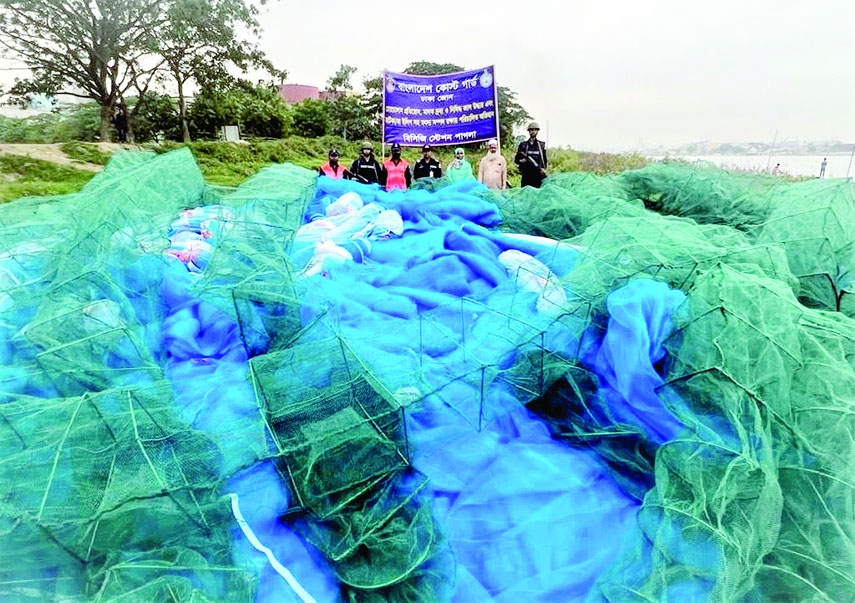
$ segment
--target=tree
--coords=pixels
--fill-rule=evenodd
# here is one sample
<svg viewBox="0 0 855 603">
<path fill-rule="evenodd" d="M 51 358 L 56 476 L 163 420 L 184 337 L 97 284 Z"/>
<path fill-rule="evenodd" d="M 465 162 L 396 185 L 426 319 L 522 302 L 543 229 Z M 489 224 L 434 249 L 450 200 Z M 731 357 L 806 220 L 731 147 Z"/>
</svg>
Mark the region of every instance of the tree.
<svg viewBox="0 0 855 603">
<path fill-rule="evenodd" d="M 282 138 L 287 134 L 291 121 L 289 110 L 275 89 L 265 84 L 255 85 L 244 80 L 236 80 L 232 85 L 225 87 L 203 86 L 188 111 L 191 131 L 194 137 L 216 138 L 222 126 L 238 124 L 245 135 L 274 138 Z"/>
<path fill-rule="evenodd" d="M 309 137 L 318 137 L 326 135 L 330 124 L 329 103 L 321 100 L 307 99 L 298 103 L 293 106 L 293 127 L 296 134 L 300 136 Z"/>
<path fill-rule="evenodd" d="M 171 0 L 166 11 L 166 23 L 157 33 L 157 52 L 165 59 L 166 67 L 177 87 L 178 111 L 182 129 L 182 139 L 186 142 L 191 139 L 187 116 L 186 87 L 190 79 L 207 86 L 231 81 L 226 68 L 228 64 L 237 65 L 244 73 L 250 64 L 284 80 L 286 73 L 275 69 L 256 45 L 237 36 L 238 29 L 244 29 L 254 39 L 258 39 L 261 29 L 256 19 L 257 9 L 253 4 L 244 0 Z"/>
<path fill-rule="evenodd" d="M 351 83 L 351 78 L 358 68 L 346 64 L 342 64 L 337 72 L 327 80 L 327 90 L 335 93 L 349 91 L 352 89 Z"/>
<path fill-rule="evenodd" d="M 329 96 L 328 125 L 328 133 L 340 136 L 346 141 L 369 136 L 372 132 L 371 121 L 360 96 L 353 95 L 351 80 L 357 69 L 352 66 L 342 64 L 336 73 L 327 80 L 327 92 Z"/>
<path fill-rule="evenodd" d="M 247 82 L 242 82 L 244 92 L 241 121 L 245 133 L 251 136 L 280 139 L 287 135 L 293 120 L 291 113 L 275 87 L 262 83 L 253 86 Z"/>
<path fill-rule="evenodd" d="M 372 131 L 372 125 L 368 114 L 359 97 L 355 96 L 340 96 L 329 103 L 329 122 L 328 133 L 341 136 L 345 141 L 371 137 Z"/>
<path fill-rule="evenodd" d="M 449 63 L 441 64 L 424 61 L 417 61 L 411 63 L 404 71 L 404 73 L 415 75 L 440 75 L 458 72 L 464 70 L 464 68 L 454 64 Z"/>
<path fill-rule="evenodd" d="M 499 120 L 500 139 L 505 147 L 512 147 L 514 143 L 513 132 L 515 127 L 522 125 L 527 120 L 532 118 L 529 114 L 516 100 L 516 93 L 506 87 L 498 86 L 497 93 Z"/>
<path fill-rule="evenodd" d="M 100 140 L 110 140 L 111 122 L 116 107 L 128 90 L 142 78 L 152 78 L 158 65 L 156 60 L 151 61 L 152 33 L 163 23 L 158 0 L 102 0 L 95 2 L 84 0 L 0 0 L 0 46 L 5 48 L 7 56 L 24 62 L 31 69 L 32 77 L 17 81 L 10 94 L 22 98 L 39 92 L 52 95 L 63 94 L 94 100 L 100 107 Z"/>
<path fill-rule="evenodd" d="M 382 75 L 371 78 L 367 78 L 362 81 L 366 92 L 360 101 L 369 121 L 369 129 L 366 138 L 373 140 L 377 140 L 381 138 L 382 115 L 383 109 L 383 98 L 382 94 L 383 86 L 383 80 Z"/>
<path fill-rule="evenodd" d="M 176 104 L 168 95 L 150 92 L 135 99 L 130 99 L 133 105 L 135 141 L 146 142 L 158 139 L 162 136 L 171 140 L 181 140 L 181 127 Z"/>
</svg>

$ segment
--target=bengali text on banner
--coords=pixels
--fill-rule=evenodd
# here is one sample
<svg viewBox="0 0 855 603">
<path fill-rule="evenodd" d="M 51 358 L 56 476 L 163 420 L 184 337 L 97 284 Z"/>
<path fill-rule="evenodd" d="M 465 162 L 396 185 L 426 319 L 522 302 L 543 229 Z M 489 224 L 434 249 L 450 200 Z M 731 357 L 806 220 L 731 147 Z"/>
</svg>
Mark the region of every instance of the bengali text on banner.
<svg viewBox="0 0 855 603">
<path fill-rule="evenodd" d="M 441 75 L 424 76 L 384 72 L 384 82 L 383 142 L 388 143 L 397 142 L 405 146 L 430 145 L 450 145 L 481 141 L 497 137 L 498 131 L 498 110 L 493 65 L 480 69 Z"/>
</svg>

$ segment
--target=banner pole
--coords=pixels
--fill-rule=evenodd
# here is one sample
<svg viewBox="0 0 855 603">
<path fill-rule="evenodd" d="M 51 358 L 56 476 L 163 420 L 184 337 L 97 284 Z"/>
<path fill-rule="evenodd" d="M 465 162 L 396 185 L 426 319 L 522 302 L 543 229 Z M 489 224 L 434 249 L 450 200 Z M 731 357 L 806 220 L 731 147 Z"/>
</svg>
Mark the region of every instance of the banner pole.
<svg viewBox="0 0 855 603">
<path fill-rule="evenodd" d="M 382 91 L 382 102 L 381 125 L 380 123 L 381 131 L 381 161 L 385 154 L 385 129 L 386 107 L 386 83 L 388 72 L 389 71 L 384 69 L 381 81 Z"/>
<path fill-rule="evenodd" d="M 501 153 L 501 137 L 500 122 L 499 111 L 498 88 L 498 82 L 496 78 L 496 74 L 495 65 L 492 66 L 494 98 L 495 118 L 495 124 L 497 144 L 499 152 Z"/>
</svg>

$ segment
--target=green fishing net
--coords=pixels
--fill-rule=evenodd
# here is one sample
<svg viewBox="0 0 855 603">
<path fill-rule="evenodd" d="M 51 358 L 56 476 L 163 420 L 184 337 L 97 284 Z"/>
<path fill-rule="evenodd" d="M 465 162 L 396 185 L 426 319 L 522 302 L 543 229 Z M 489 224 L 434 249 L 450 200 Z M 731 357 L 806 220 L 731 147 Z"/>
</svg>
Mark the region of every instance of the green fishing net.
<svg viewBox="0 0 855 603">
<path fill-rule="evenodd" d="M 12 601 L 220 601 L 297 600 L 271 595 L 268 559 L 253 557 L 229 501 L 245 471 L 267 463 L 286 496 L 280 507 L 270 501 L 270 530 L 291 530 L 316 553 L 334 586 L 314 585 L 319 600 L 423 602 L 475 597 L 480 601 L 855 601 L 855 459 L 853 413 L 855 341 L 852 290 L 855 196 L 849 180 L 789 182 L 697 166 L 657 164 L 616 177 L 570 174 L 551 175 L 542 188 L 480 194 L 500 204 L 503 231 L 550 238 L 538 258 L 555 269 L 540 296 L 523 293 L 517 283 L 543 276 L 529 267 L 493 287 L 489 297 L 421 295 L 428 308 L 393 307 L 395 322 L 377 322 L 360 305 L 364 291 L 338 274 L 313 289 L 290 257 L 291 243 L 317 190 L 315 173 L 289 165 L 270 166 L 233 191 L 207 186 L 187 149 L 163 155 L 121 153 L 79 193 L 63 197 L 18 200 L 0 208 L 0 471 L 6 494 L 0 501 L 0 598 Z M 465 477 L 496 489 L 437 496 L 459 478 L 450 469 L 448 481 L 429 478 L 430 463 L 448 446 L 463 449 L 466 459 L 516 445 L 510 436 L 533 428 L 512 422 L 524 403 L 562 446 L 589 452 L 608 477 L 585 489 L 599 497 L 603 480 L 635 505 L 625 532 L 594 528 L 578 540 L 555 543 L 547 529 L 537 549 L 504 551 L 449 518 L 456 505 L 499 502 L 510 487 L 500 466 L 471 464 Z M 677 436 L 660 442 L 641 425 L 623 420 L 604 399 L 605 381 L 590 358 L 610 327 L 609 293 L 644 279 L 686 294 L 671 315 L 655 395 L 682 427 Z M 203 269 L 191 277 L 168 256 L 171 229 L 181 212 L 205 206 L 215 244 Z M 506 518 L 518 533 L 575 505 L 532 491 L 524 512 L 508 506 Z M 425 409 L 449 409 L 471 435 L 452 440 L 450 422 L 429 438 L 410 429 L 426 419 Z M 595 557 L 589 541 L 620 549 L 576 591 L 563 590 Z M 335 307 L 322 295 L 331 284 L 346 283 L 349 305 Z M 471 559 L 481 556 L 490 575 L 479 591 Z M 423 207 L 400 207 L 411 223 L 425 224 Z M 549 565 L 566 550 L 577 551 L 577 566 Z M 374 314 L 391 312 L 391 297 L 376 297 Z M 468 521 L 488 534 L 495 515 Z M 489 435 L 495 424 L 507 425 L 506 441 Z M 395 275 L 386 277 L 396 295 L 405 290 Z M 420 268 L 414 259 L 399 272 L 410 276 Z M 543 293 L 558 282 L 565 298 Z M 380 272 L 369 260 L 361 270 Z"/>
<path fill-rule="evenodd" d="M 580 249 L 580 260 L 562 282 L 604 317 L 606 292 L 632 279 L 651 277 L 686 291 L 688 298 L 675 314 L 676 330 L 666 341 L 667 359 L 660 369 L 665 379 L 658 392 L 673 413 L 689 428 L 683 436 L 656 447 L 637 426 L 616 424 L 590 409 L 601 382 L 584 366 L 563 371 L 546 396 L 529 404 L 552 424 L 553 434 L 575 446 L 593 447 L 618 472 L 623 486 L 644 500 L 637 519 L 644 535 L 598 583 L 598 597 L 610 601 L 666 601 L 699 600 L 689 584 L 707 583 L 703 601 L 855 601 L 855 535 L 853 419 L 853 321 L 838 310 L 845 310 L 855 206 L 851 181 L 810 181 L 770 186 L 766 178 L 707 171 L 696 181 L 697 171 L 658 165 L 621 176 L 637 187 L 641 181 L 669 211 L 702 219 L 698 212 L 729 218 L 733 205 L 767 209 L 753 213 L 754 225 L 741 213 L 740 229 L 651 214 L 633 218 L 616 213 L 565 242 Z M 546 185 L 536 201 L 542 204 L 560 203 Z M 719 179 L 713 195 L 704 196 L 689 187 L 709 188 L 716 173 Z"/>
</svg>

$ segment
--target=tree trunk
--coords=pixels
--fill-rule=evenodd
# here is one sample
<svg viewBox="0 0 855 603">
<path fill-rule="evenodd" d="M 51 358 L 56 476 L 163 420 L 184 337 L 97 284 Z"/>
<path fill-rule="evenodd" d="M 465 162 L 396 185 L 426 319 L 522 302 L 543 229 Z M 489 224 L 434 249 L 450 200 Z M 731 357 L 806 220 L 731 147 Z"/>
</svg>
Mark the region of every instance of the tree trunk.
<svg viewBox="0 0 855 603">
<path fill-rule="evenodd" d="M 104 102 L 101 106 L 100 117 L 100 141 L 105 142 L 110 142 L 112 139 L 111 132 L 112 128 L 113 108 L 112 103 L 108 102 Z"/>
<path fill-rule="evenodd" d="M 179 78 L 177 78 L 178 92 L 179 114 L 182 130 L 182 141 L 186 143 L 191 141 L 188 121 L 186 115 L 186 101 L 183 89 L 183 81 Z"/>
</svg>

